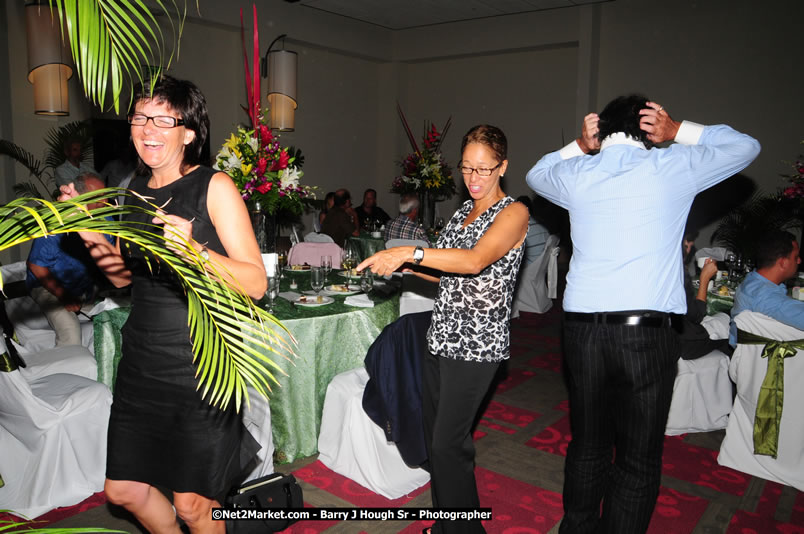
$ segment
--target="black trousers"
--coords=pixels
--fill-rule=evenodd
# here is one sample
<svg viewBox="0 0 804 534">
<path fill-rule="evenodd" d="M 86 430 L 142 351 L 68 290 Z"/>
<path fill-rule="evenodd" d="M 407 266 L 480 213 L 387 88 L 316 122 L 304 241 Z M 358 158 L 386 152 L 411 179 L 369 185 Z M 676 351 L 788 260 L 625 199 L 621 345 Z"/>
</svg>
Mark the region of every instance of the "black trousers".
<svg viewBox="0 0 804 534">
<path fill-rule="evenodd" d="M 564 320 L 564 354 L 569 377 L 570 417 L 572 438 L 567 451 L 563 497 L 565 515 L 559 530 L 560 534 L 593 533 L 627 534 L 643 533 L 647 530 L 659 491 L 664 434 L 680 352 L 679 336 L 672 328 L 584 323 Z"/>
<path fill-rule="evenodd" d="M 429 458 L 433 507 L 464 508 L 479 508 L 479 501 L 474 471 L 475 450 L 471 433 L 473 424 L 481 403 L 499 367 L 499 363 L 472 362 L 439 357 L 428 352 L 423 363 L 422 372 L 423 403 L 422 408 L 425 441 Z M 433 533 L 485 533 L 480 521 L 446 521 L 434 524 Z"/>
</svg>

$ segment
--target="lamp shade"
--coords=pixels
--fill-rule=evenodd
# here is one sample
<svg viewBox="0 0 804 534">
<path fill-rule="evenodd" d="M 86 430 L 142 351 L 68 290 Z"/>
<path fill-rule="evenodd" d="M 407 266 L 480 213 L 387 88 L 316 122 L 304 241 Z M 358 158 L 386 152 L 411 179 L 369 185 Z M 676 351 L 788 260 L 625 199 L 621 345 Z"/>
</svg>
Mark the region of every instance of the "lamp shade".
<svg viewBox="0 0 804 534">
<path fill-rule="evenodd" d="M 269 66 L 268 79 L 268 95 L 271 117 L 271 127 L 285 131 L 292 131 L 295 127 L 295 110 L 297 106 L 296 98 L 297 78 L 297 52 L 285 50 L 275 50 L 268 53 Z"/>
<path fill-rule="evenodd" d="M 53 115 L 69 115 L 68 81 L 71 77 L 73 69 L 70 65 L 70 51 L 62 40 L 58 19 L 51 15 L 51 10 L 47 5 L 29 4 L 26 8 L 26 20 L 29 80 L 34 86 L 34 110 L 36 114 Z"/>
</svg>

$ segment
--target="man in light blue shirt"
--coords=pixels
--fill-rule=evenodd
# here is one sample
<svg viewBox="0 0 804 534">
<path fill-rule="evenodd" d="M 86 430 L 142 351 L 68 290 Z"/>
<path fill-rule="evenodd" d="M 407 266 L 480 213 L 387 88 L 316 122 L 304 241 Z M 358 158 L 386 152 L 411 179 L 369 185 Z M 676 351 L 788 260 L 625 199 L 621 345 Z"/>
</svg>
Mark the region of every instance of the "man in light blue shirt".
<svg viewBox="0 0 804 534">
<path fill-rule="evenodd" d="M 784 282 L 796 275 L 800 261 L 799 254 L 799 245 L 793 234 L 783 231 L 775 231 L 764 237 L 757 247 L 756 262 L 757 269 L 747 275 L 736 291 L 734 305 L 732 309 L 729 341 L 732 346 L 737 346 L 737 330 L 734 318 L 741 312 L 747 310 L 761 313 L 780 322 L 804 331 L 804 301 L 795 300 L 787 296 L 787 290 Z"/>
<path fill-rule="evenodd" d="M 642 533 L 646 531 L 659 492 L 663 438 L 680 351 L 680 340 L 671 325 L 672 315 L 686 313 L 686 304 L 680 247 L 689 209 L 696 195 L 745 168 L 759 154 L 759 142 L 724 125 L 708 126 L 673 120 L 662 106 L 637 95 L 613 99 L 599 115 L 593 113 L 585 116 L 581 137 L 563 149 L 544 156 L 527 174 L 527 183 L 538 194 L 569 211 L 573 248 L 564 300 L 564 355 L 569 377 L 571 440 L 567 453 L 563 499 L 565 513 L 559 533 Z M 677 143 L 663 150 L 652 145 L 673 140 Z"/>
</svg>

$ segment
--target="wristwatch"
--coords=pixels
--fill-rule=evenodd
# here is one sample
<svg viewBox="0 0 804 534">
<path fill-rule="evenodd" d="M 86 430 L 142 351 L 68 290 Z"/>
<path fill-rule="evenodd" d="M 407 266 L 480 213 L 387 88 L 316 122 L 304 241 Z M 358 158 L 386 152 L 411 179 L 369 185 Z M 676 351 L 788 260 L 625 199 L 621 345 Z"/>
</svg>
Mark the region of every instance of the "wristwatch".
<svg viewBox="0 0 804 534">
<path fill-rule="evenodd" d="M 199 255 L 203 261 L 203 263 L 209 262 L 210 258 L 209 252 L 206 246 L 203 246 L 201 250 L 199 251 Z"/>
<path fill-rule="evenodd" d="M 424 251 L 422 247 L 421 246 L 417 246 L 414 250 L 413 255 L 413 262 L 415 265 L 419 265 L 423 259 L 424 257 Z"/>
</svg>

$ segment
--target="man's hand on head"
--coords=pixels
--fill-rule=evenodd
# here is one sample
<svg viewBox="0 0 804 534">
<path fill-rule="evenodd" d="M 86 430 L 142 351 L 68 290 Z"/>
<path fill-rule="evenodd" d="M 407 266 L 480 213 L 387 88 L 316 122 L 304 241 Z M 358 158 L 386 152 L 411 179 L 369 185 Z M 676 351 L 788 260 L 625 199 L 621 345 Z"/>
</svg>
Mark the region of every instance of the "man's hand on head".
<svg viewBox="0 0 804 534">
<path fill-rule="evenodd" d="M 681 123 L 673 120 L 660 104 L 653 102 L 647 102 L 648 108 L 641 109 L 639 113 L 642 117 L 640 121 L 640 128 L 648 134 L 648 139 L 655 144 L 673 140 L 677 133 Z"/>
<path fill-rule="evenodd" d="M 600 146 L 600 141 L 597 136 L 599 130 L 598 126 L 599 120 L 598 114 L 594 113 L 585 115 L 582 127 L 582 136 L 576 140 L 582 151 L 587 154 L 592 151 L 599 150 Z"/>
</svg>

